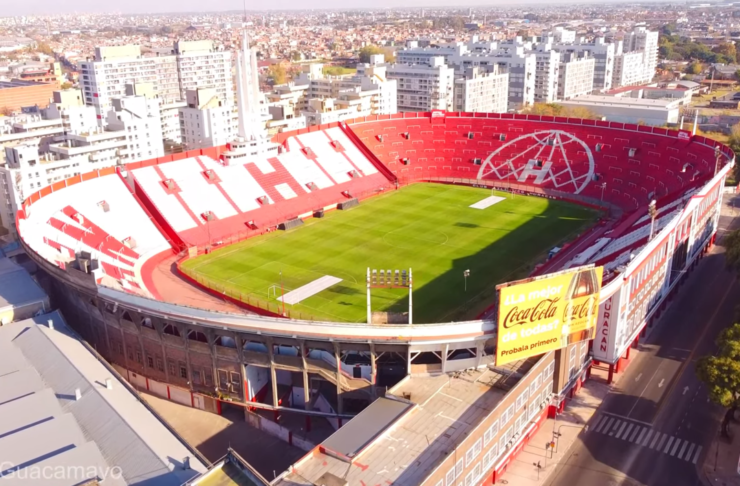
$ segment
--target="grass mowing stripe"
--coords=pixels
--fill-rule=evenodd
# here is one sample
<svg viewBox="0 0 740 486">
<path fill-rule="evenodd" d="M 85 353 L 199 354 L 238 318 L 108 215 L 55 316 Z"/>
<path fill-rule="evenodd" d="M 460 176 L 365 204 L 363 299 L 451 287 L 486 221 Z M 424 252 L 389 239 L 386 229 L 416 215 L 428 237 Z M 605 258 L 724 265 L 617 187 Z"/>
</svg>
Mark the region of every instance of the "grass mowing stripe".
<svg viewBox="0 0 740 486">
<path fill-rule="evenodd" d="M 352 210 L 328 212 L 324 219 L 308 220 L 304 226 L 289 232 L 276 232 L 253 238 L 184 262 L 184 267 L 227 288 L 232 293 L 267 302 L 267 289 L 272 285 L 279 285 L 281 268 L 285 287 L 293 290 L 325 275 L 341 278 L 341 282 L 287 309 L 302 313 L 300 317 L 361 322 L 366 318 L 365 274 L 367 267 L 378 269 L 414 269 L 414 322 L 435 322 L 473 318 L 494 301 L 496 284 L 525 276 L 550 249 L 591 225 L 598 214 L 593 210 L 564 202 L 525 196 L 508 197 L 485 210 L 471 209 L 470 205 L 491 195 L 491 190 L 462 186 L 418 184 L 368 200 Z M 373 288 L 373 310 L 401 312 L 407 310 L 407 291 Z M 471 269 L 466 288 L 462 272 Z"/>
</svg>

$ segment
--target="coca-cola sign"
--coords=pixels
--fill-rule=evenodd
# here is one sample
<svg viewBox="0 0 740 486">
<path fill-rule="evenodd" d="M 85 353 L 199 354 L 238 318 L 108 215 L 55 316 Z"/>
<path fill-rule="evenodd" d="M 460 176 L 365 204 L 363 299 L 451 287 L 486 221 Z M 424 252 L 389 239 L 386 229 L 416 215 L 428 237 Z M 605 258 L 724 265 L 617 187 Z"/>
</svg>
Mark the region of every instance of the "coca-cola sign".
<svg viewBox="0 0 740 486">
<path fill-rule="evenodd" d="M 603 268 L 582 267 L 540 278 L 504 284 L 498 287 L 500 300 L 497 354 L 497 365 L 539 354 L 565 346 L 571 343 L 593 338 L 598 307 Z"/>
</svg>

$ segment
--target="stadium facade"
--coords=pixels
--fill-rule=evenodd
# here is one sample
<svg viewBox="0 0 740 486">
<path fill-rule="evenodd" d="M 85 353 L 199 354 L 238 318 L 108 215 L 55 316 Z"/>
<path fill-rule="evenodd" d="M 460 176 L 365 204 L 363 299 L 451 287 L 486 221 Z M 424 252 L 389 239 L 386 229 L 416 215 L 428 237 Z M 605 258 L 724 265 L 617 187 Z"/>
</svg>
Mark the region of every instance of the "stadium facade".
<svg viewBox="0 0 740 486">
<path fill-rule="evenodd" d="M 548 416 L 556 414 L 587 377 L 594 359 L 617 371 L 629 348 L 654 321 L 714 241 L 720 214 L 722 186 L 735 158 L 729 147 L 689 132 L 601 121 L 523 115 L 431 112 L 376 116 L 281 134 L 268 141 L 258 127 L 255 58 L 246 41 L 238 60 L 239 136 L 233 143 L 87 173 L 52 184 L 30 195 L 16 215 L 16 223 L 24 251 L 52 278 L 53 297 L 80 334 L 135 385 L 180 403 L 218 412 L 227 407 L 273 410 L 276 416 L 289 412 L 305 414 L 307 427 L 315 420 L 325 420 L 338 430 L 318 447 L 288 433 L 287 438 L 312 452 L 272 482 L 286 484 L 391 484 L 445 486 L 492 483 Z M 490 296 L 491 310 L 473 321 L 379 325 L 305 320 L 277 305 L 211 285 L 179 264 L 202 253 L 339 209 L 412 183 L 462 184 L 565 200 L 604 210 L 609 216 L 533 271 L 541 279 L 567 269 L 585 269 L 584 293 L 566 284 L 568 295 L 588 300 L 587 333 L 574 340 L 564 330 L 561 347 L 543 354 L 525 353 L 496 361 L 500 321 L 495 294 Z M 566 282 L 578 282 L 566 272 L 554 276 Z"/>
</svg>

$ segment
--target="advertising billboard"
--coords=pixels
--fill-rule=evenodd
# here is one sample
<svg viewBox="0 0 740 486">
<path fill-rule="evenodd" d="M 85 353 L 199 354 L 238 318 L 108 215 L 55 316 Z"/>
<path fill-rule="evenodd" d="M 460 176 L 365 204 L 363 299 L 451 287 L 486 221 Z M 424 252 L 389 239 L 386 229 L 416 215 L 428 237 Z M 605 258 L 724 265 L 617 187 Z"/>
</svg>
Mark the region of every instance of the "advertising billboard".
<svg viewBox="0 0 740 486">
<path fill-rule="evenodd" d="M 569 344 L 593 338 L 599 307 L 599 297 L 602 281 L 603 267 L 585 266 L 533 279 L 527 279 L 496 286 L 499 293 L 498 341 L 495 362 L 499 365 L 562 348 Z"/>
</svg>

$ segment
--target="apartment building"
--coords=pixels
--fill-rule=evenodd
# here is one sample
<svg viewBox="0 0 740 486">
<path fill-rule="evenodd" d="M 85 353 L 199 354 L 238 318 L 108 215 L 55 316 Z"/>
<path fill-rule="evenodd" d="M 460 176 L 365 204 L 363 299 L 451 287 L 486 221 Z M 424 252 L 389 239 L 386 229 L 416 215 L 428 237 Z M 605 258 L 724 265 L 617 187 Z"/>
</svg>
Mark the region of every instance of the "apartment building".
<svg viewBox="0 0 740 486">
<path fill-rule="evenodd" d="M 399 112 L 422 112 L 436 110 L 450 110 L 453 105 L 454 83 L 454 69 L 445 63 L 444 57 L 429 57 L 428 63 L 422 64 L 392 64 L 387 67 L 387 78 L 397 82 L 397 107 Z"/>
<path fill-rule="evenodd" d="M 177 57 L 177 66 L 179 75 L 180 93 L 180 99 L 185 100 L 187 91 L 205 87 L 215 89 L 217 95 L 224 105 L 233 107 L 235 98 L 233 85 L 231 52 L 215 48 L 212 40 L 203 40 L 201 41 L 179 41 L 175 43 L 174 53 Z"/>
<path fill-rule="evenodd" d="M 658 46 L 659 33 L 656 31 L 649 31 L 644 24 L 639 24 L 634 27 L 633 31 L 626 35 L 624 41 L 624 52 L 640 52 L 644 54 L 643 65 L 643 83 L 650 83 L 655 75 L 658 62 L 659 44 Z"/>
<path fill-rule="evenodd" d="M 463 76 L 456 77 L 454 88 L 454 111 L 494 113 L 505 113 L 508 109 L 508 97 L 509 77 L 508 73 L 499 73 L 496 66 L 492 72 L 485 72 L 479 67 L 468 67 Z"/>
<path fill-rule="evenodd" d="M 92 160 L 83 158 L 76 160 L 58 160 L 48 151 L 51 145 L 65 139 L 65 135 L 74 131 L 78 133 L 99 131 L 94 108 L 79 104 L 80 90 L 67 90 L 53 93 L 54 101 L 43 113 L 46 119 L 35 118 L 26 121 L 14 123 L 14 132 L 5 137 L 0 134 L 0 141 L 4 146 L 2 150 L 3 163 L 0 163 L 0 219 L 12 238 L 16 238 L 15 215 L 23 200 L 31 193 L 47 185 L 92 169 Z"/>
<path fill-rule="evenodd" d="M 231 141 L 236 136 L 237 128 L 234 117 L 234 111 L 232 107 L 222 101 L 216 88 L 205 88 L 189 89 L 186 93 L 186 106 L 180 108 L 180 114 L 179 118 L 182 136 L 183 150 L 191 150 L 224 145 Z"/>
<path fill-rule="evenodd" d="M 558 40 L 557 34 L 557 30 L 551 34 L 552 38 L 551 44 L 552 49 L 562 54 L 574 53 L 581 57 L 587 54 L 589 57 L 594 59 L 594 68 L 593 91 L 606 91 L 612 88 L 614 66 L 616 49 L 617 46 L 613 43 L 606 42 L 603 37 L 596 38 L 591 42 L 586 42 L 584 38 L 579 38 L 572 41 Z M 570 39 L 571 35 L 564 35 L 560 39 Z M 570 31 L 573 35 L 575 38 L 575 31 Z M 547 36 L 541 41 L 546 42 Z"/>
<path fill-rule="evenodd" d="M 413 43 L 409 43 L 409 48 L 397 52 L 397 62 L 401 63 L 422 64 L 427 63 L 429 59 L 436 57 L 442 57 L 446 64 L 452 67 L 461 75 L 469 67 L 479 67 L 490 70 L 495 65 L 500 72 L 507 72 L 509 76 L 509 109 L 517 109 L 534 104 L 535 98 L 535 81 L 537 65 L 537 59 L 534 53 L 527 50 L 527 46 L 519 37 L 507 43 L 489 42 L 480 42 L 475 35 L 469 44 L 460 43 L 446 44 L 436 47 L 415 48 Z"/>
<path fill-rule="evenodd" d="M 172 147 L 182 144 L 182 136 L 180 122 L 180 109 L 188 105 L 185 101 L 178 101 L 170 103 L 164 103 L 160 105 L 160 119 L 161 123 L 163 140 L 166 145 Z"/>
<path fill-rule="evenodd" d="M 535 81 L 534 98 L 535 102 L 546 103 L 550 103 L 555 102 L 558 98 L 560 74 L 560 54 L 552 49 L 552 44 L 546 44 L 533 46 L 533 52 L 536 58 Z"/>
<path fill-rule="evenodd" d="M 593 90 L 594 81 L 595 59 L 589 56 L 584 51 L 584 56 L 579 56 L 573 52 L 561 54 L 559 73 L 558 94 L 558 100 L 567 100 L 577 96 L 591 94 Z"/>
<path fill-rule="evenodd" d="M 345 119 L 358 116 L 381 115 L 397 113 L 397 81 L 389 78 L 383 55 L 371 56 L 370 63 L 359 64 L 355 75 L 330 76 L 323 73 L 323 65 L 317 63 L 306 66 L 305 71 L 297 76 L 293 84 L 276 87 L 276 93 L 269 98 L 279 104 L 292 105 L 293 111 L 298 110 L 306 116 L 308 125 L 316 124 L 318 120 L 326 118 L 315 113 L 329 113 L 325 110 L 333 111 L 332 119 L 337 116 L 337 110 L 345 110 Z M 311 100 L 331 100 L 331 103 L 311 103 Z M 273 114 L 279 113 L 273 109 Z"/>
<path fill-rule="evenodd" d="M 644 53 L 637 51 L 627 53 L 619 52 L 615 57 L 614 69 L 613 73 L 612 86 L 617 87 L 637 85 L 645 84 L 647 81 L 645 80 L 644 57 Z"/>
<path fill-rule="evenodd" d="M 180 86 L 178 74 L 177 59 L 175 55 L 153 56 L 144 56 L 139 45 L 96 47 L 95 60 L 80 63 L 80 82 L 86 104 L 95 107 L 97 117 L 101 126 L 105 123 L 107 114 L 113 107 L 112 100 L 126 95 L 126 84 L 150 83 L 152 87 L 154 95 L 167 104 L 180 100 Z"/>
</svg>

